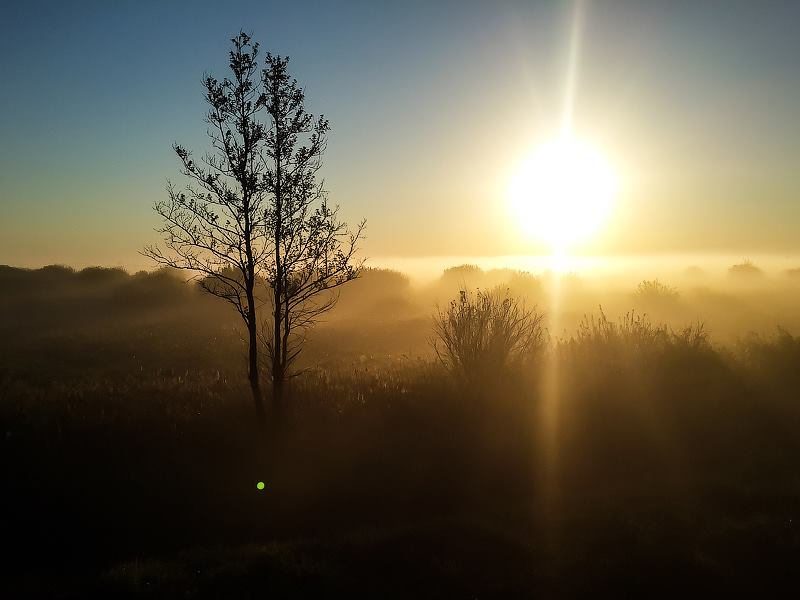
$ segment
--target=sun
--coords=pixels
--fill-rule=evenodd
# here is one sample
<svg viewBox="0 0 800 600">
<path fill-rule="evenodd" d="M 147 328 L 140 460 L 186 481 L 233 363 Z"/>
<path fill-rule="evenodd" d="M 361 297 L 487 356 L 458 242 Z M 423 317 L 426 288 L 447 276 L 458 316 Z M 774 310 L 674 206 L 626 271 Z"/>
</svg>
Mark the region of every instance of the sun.
<svg viewBox="0 0 800 600">
<path fill-rule="evenodd" d="M 521 162 L 510 182 L 509 189 L 509 201 L 513 216 L 525 234 L 549 244 L 555 254 L 563 253 L 576 242 L 586 240 L 601 228 L 611 209 L 617 186 L 616 178 L 609 164 L 600 153 L 591 146 L 571 136 L 562 136 L 539 147 Z"/>
</svg>

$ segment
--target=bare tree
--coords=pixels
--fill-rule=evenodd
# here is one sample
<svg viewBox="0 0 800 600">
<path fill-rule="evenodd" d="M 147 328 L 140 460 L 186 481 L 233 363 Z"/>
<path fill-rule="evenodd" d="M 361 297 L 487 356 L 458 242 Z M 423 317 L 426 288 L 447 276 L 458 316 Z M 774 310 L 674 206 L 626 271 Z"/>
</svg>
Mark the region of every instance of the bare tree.
<svg viewBox="0 0 800 600">
<path fill-rule="evenodd" d="M 358 276 L 363 262 L 354 260 L 358 241 L 362 238 L 365 222 L 361 221 L 354 231 L 338 218 L 338 206 L 329 206 L 323 183 L 317 176 L 325 149 L 329 124 L 322 116 L 317 119 L 305 111 L 303 90 L 288 72 L 288 58 L 268 54 L 262 77 L 266 95 L 265 104 L 270 121 L 266 139 L 266 161 L 263 165 L 265 191 L 268 195 L 267 226 L 274 250 L 262 259 L 266 279 L 271 289 L 272 315 L 264 330 L 264 340 L 271 366 L 274 405 L 278 412 L 282 409 L 284 382 L 293 375 L 290 368 L 302 349 L 306 332 L 322 314 L 333 307 L 339 297 L 336 288 Z"/>
<path fill-rule="evenodd" d="M 163 236 L 163 246 L 147 246 L 143 253 L 162 265 L 192 271 L 203 289 L 233 305 L 247 327 L 249 346 L 249 381 L 259 422 L 264 424 L 264 410 L 259 378 L 257 288 L 261 264 L 274 248 L 266 224 L 264 184 L 268 134 L 266 127 L 258 118 L 266 106 L 266 96 L 257 59 L 259 48 L 246 33 L 239 33 L 232 41 L 233 47 L 229 54 L 229 65 L 232 77 L 220 81 L 209 75 L 203 81 L 204 97 L 210 107 L 206 119 L 212 150 L 196 163 L 190 151 L 177 144 L 172 145 L 182 164 L 181 172 L 191 181 L 181 192 L 169 183 L 167 200 L 155 202 L 154 209 L 164 222 L 158 230 Z"/>
<path fill-rule="evenodd" d="M 206 120 L 213 151 L 195 163 L 190 151 L 175 143 L 174 148 L 183 165 L 181 172 L 191 181 L 182 192 L 169 183 L 167 200 L 157 202 L 153 208 L 162 219 L 163 247 L 149 246 L 143 252 L 161 265 L 193 271 L 202 289 L 232 304 L 247 326 L 249 346 L 249 379 L 259 422 L 265 422 L 260 382 L 259 342 L 264 343 L 269 361 L 275 409 L 281 409 L 285 380 L 294 374 L 290 369 L 302 349 L 306 333 L 319 316 L 334 306 L 338 298 L 335 288 L 357 277 L 363 262 L 355 260 L 358 241 L 363 237 L 364 221 L 352 232 L 338 217 L 338 206 L 329 206 L 323 182 L 317 178 L 329 128 L 328 121 L 304 112 L 304 92 L 287 72 L 288 58 L 267 54 L 264 69 L 258 69 L 258 44 L 242 31 L 233 40 L 228 62 L 233 78 L 220 81 L 208 75 L 203 82 L 205 98 L 210 107 Z M 273 306 L 265 319 L 259 309 L 267 302 Z"/>
</svg>

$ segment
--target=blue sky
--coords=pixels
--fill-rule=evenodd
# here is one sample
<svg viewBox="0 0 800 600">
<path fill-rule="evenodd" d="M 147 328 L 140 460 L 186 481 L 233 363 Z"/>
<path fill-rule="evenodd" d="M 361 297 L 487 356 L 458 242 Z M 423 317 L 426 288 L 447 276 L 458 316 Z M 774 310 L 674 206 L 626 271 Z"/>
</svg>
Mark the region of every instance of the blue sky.
<svg viewBox="0 0 800 600">
<path fill-rule="evenodd" d="M 572 2 L 305 2 L 154 2 L 7 2 L 0 23 L 0 263 L 34 265 L 50 263 L 143 265 L 136 251 L 154 239 L 155 216 L 149 209 L 169 178 L 181 183 L 170 144 L 177 140 L 201 153 L 205 148 L 201 78 L 205 71 L 223 76 L 229 37 L 241 28 L 252 33 L 265 50 L 291 56 L 293 73 L 306 88 L 310 111 L 327 115 L 333 127 L 324 173 L 331 197 L 351 220 L 369 219 L 367 250 L 371 256 L 519 254 L 543 249 L 516 234 L 504 203 L 503 183 L 520 157 L 555 131 L 562 105 Z M 800 162 L 800 35 L 800 2 L 666 2 L 597 0 L 586 3 L 575 108 L 576 129 L 610 156 L 624 185 L 614 217 L 589 251 L 609 253 L 800 251 L 798 177 Z"/>
</svg>

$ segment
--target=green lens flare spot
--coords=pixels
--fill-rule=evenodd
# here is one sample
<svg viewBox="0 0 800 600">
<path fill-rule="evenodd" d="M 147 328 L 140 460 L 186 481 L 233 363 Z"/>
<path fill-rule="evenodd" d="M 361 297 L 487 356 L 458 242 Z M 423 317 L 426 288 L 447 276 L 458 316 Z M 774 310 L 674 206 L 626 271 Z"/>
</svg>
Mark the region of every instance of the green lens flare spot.
<svg viewBox="0 0 800 600">
<path fill-rule="evenodd" d="M 259 481 L 256 485 L 257 489 L 260 490 L 264 490 L 265 488 L 265 484 L 263 481 Z"/>
</svg>

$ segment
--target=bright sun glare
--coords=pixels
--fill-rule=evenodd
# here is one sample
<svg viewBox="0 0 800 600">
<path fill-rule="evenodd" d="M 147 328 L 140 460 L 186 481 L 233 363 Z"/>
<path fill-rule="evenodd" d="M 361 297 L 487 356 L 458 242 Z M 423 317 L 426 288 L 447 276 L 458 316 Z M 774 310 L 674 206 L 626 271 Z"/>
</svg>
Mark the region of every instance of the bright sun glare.
<svg viewBox="0 0 800 600">
<path fill-rule="evenodd" d="M 530 236 L 550 244 L 554 254 L 564 253 L 569 246 L 592 235 L 601 227 L 611 208 L 616 189 L 616 179 L 612 170 L 602 155 L 592 147 L 570 136 L 563 136 L 539 147 L 520 164 L 510 183 L 509 196 L 512 212 L 523 231 Z"/>
</svg>

